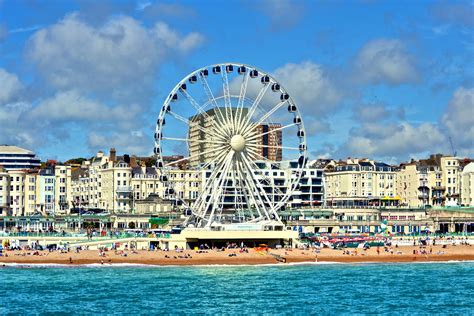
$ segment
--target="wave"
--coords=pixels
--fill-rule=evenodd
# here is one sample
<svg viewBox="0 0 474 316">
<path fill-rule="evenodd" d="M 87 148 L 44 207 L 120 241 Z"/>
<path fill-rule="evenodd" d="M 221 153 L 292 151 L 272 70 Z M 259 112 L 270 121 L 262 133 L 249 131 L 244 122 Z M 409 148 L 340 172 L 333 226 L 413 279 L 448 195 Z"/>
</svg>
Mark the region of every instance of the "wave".
<svg viewBox="0 0 474 316">
<path fill-rule="evenodd" d="M 371 261 L 363 262 L 334 262 L 330 261 L 308 262 L 276 263 L 252 264 L 212 264 L 190 265 L 160 265 L 152 264 L 130 263 L 106 263 L 102 264 L 98 263 L 86 264 L 74 264 L 42 263 L 14 263 L 8 262 L 6 263 L 0 262 L 0 268 L 52 268 L 128 268 L 132 267 L 139 268 L 217 268 L 255 267 L 283 267 L 306 266 L 333 265 L 383 265 L 412 264 L 438 264 L 469 263 L 474 263 L 474 260 L 449 260 L 447 261 L 425 261 L 403 262 L 375 262 Z"/>
</svg>

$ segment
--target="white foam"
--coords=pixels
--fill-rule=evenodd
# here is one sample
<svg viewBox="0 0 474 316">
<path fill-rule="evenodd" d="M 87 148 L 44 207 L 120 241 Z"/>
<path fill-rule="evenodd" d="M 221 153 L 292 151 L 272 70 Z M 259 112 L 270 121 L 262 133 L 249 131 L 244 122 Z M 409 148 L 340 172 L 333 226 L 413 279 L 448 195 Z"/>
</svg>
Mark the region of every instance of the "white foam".
<svg viewBox="0 0 474 316">
<path fill-rule="evenodd" d="M 129 267 L 144 268 L 168 268 L 185 267 L 189 268 L 224 267 L 271 267 L 281 267 L 304 266 L 333 265 L 370 265 L 393 264 L 424 264 L 443 263 L 447 264 L 458 263 L 474 263 L 474 260 L 449 260 L 447 261 L 422 261 L 400 262 L 376 262 L 372 261 L 362 262 L 333 262 L 329 261 L 309 262 L 276 263 L 252 264 L 216 264 L 194 265 L 162 265 L 148 264 L 126 263 L 111 263 L 73 264 L 41 263 L 26 263 L 0 262 L 0 268 L 4 267 L 23 268 L 123 268 Z"/>
</svg>

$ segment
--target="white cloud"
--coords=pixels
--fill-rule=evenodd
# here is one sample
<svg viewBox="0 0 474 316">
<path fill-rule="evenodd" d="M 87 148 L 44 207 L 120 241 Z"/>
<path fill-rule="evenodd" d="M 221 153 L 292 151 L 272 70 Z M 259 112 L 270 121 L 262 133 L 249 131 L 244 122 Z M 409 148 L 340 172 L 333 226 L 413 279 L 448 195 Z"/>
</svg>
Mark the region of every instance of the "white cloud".
<svg viewBox="0 0 474 316">
<path fill-rule="evenodd" d="M 381 123 L 372 125 L 367 130 L 365 125 L 356 131 L 355 135 L 349 138 L 344 146 L 349 154 L 360 156 L 373 157 L 394 157 L 401 158 L 413 155 L 419 153 L 431 153 L 446 147 L 446 138 L 435 124 L 429 123 L 425 123 L 418 125 L 413 125 L 407 122 L 400 122 L 399 124 L 388 126 Z"/>
<path fill-rule="evenodd" d="M 113 147 L 118 149 L 123 152 L 138 155 L 152 155 L 152 147 L 149 145 L 151 141 L 147 135 L 140 131 L 133 131 L 114 132 L 105 134 L 106 133 L 91 132 L 88 136 L 88 144 L 91 149 L 96 150 L 104 150 L 104 147 Z"/>
<path fill-rule="evenodd" d="M 27 48 L 29 58 L 37 67 L 40 72 L 53 86 L 63 89 L 73 89 L 81 91 L 95 91 L 111 93 L 115 96 L 128 95 L 139 95 L 149 91 L 152 87 L 158 66 L 168 57 L 172 58 L 177 54 L 185 54 L 198 46 L 203 40 L 203 36 L 197 32 L 182 36 L 164 23 L 158 23 L 149 29 L 133 18 L 123 16 L 113 17 L 104 24 L 98 27 L 92 26 L 82 21 L 75 13 L 67 16 L 58 23 L 37 32 L 30 39 Z"/>
<path fill-rule="evenodd" d="M 112 107 L 109 107 L 97 101 L 86 98 L 74 90 L 71 91 L 59 92 L 51 98 L 46 99 L 41 102 L 26 115 L 31 120 L 40 120 L 44 122 L 50 122 L 56 124 L 67 122 L 72 122 L 89 121 L 105 124 L 108 122 L 112 122 L 120 127 L 122 122 L 127 122 L 135 117 L 141 111 L 137 105 L 132 105 L 124 106 L 120 105 Z"/>
<path fill-rule="evenodd" d="M 405 115 L 404 108 L 400 107 L 396 109 L 392 109 L 383 104 L 379 103 L 363 104 L 358 106 L 354 108 L 353 113 L 354 119 L 359 120 L 365 122 L 372 122 L 376 121 L 385 120 L 393 116 L 403 119 Z"/>
<path fill-rule="evenodd" d="M 298 64 L 289 63 L 277 69 L 273 72 L 276 78 L 294 99 L 296 103 L 303 110 L 304 114 L 311 115 L 326 116 L 337 107 L 339 101 L 341 100 L 342 94 L 335 86 L 332 82 L 327 73 L 323 70 L 322 66 L 309 61 L 306 61 Z"/>
<path fill-rule="evenodd" d="M 354 62 L 354 80 L 364 83 L 386 83 L 396 85 L 411 82 L 416 82 L 419 78 L 419 74 L 416 68 L 414 59 L 407 51 L 404 45 L 400 40 L 394 39 L 378 39 L 369 42 L 360 50 Z"/>
<path fill-rule="evenodd" d="M 446 109 L 445 113 L 442 117 L 441 121 L 443 125 L 447 130 L 452 139 L 455 146 L 459 151 L 460 153 L 469 154 L 474 154 L 474 88 L 467 88 L 461 87 L 455 91 Z"/>
<path fill-rule="evenodd" d="M 10 101 L 14 98 L 18 96 L 18 93 L 24 88 L 20 81 L 16 75 L 8 72 L 0 67 L 0 103 L 6 103 Z"/>
</svg>

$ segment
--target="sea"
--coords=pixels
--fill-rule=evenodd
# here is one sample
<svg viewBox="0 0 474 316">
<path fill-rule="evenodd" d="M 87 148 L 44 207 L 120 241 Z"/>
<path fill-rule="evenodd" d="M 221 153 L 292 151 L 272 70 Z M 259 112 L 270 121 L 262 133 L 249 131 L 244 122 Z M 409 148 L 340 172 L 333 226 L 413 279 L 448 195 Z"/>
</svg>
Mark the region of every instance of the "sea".
<svg viewBox="0 0 474 316">
<path fill-rule="evenodd" d="M 392 315 L 431 315 L 435 314 L 474 315 L 474 262 L 445 262 L 441 263 L 392 263 L 346 264 L 327 263 L 243 266 L 192 266 L 182 267 L 131 265 L 108 266 L 90 265 L 73 267 L 56 265 L 0 265 L 0 315 L 88 315 L 95 314 L 118 315 L 186 315 L 190 314 L 223 315 L 365 315 L 369 314 Z"/>
</svg>

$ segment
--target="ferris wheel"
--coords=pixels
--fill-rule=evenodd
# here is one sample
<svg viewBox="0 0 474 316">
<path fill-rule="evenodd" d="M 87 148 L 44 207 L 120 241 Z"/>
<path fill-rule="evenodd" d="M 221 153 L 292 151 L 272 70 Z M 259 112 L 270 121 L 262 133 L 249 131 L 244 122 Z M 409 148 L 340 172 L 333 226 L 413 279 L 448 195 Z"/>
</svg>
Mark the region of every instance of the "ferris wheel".
<svg viewBox="0 0 474 316">
<path fill-rule="evenodd" d="M 184 77 L 171 91 L 162 106 L 156 123 L 154 152 L 162 175 L 161 179 L 167 186 L 166 195 L 180 201 L 189 213 L 187 225 L 196 227 L 207 228 L 223 224 L 238 223 L 281 222 L 279 212 L 286 204 L 297 187 L 307 160 L 306 136 L 302 117 L 293 99 L 278 81 L 267 73 L 249 65 L 234 63 L 225 63 L 207 66 L 197 70 Z M 174 169 L 185 169 L 187 174 L 200 180 L 201 190 L 197 196 L 178 196 L 170 178 Z M 169 160 L 171 155 L 181 155 L 178 159 Z"/>
</svg>

